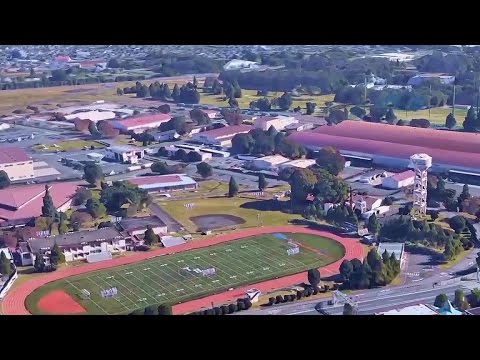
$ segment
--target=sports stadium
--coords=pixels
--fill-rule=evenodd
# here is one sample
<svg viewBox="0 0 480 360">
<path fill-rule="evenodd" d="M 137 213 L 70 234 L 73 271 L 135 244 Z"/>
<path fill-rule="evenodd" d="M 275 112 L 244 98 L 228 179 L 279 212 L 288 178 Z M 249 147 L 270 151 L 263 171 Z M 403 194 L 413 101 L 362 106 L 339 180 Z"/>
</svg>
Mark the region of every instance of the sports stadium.
<svg viewBox="0 0 480 360">
<path fill-rule="evenodd" d="M 458 173 L 465 173 L 473 176 L 480 177 L 480 134 L 452 131 L 448 131 L 400 126 L 351 120 L 347 120 L 337 125 L 331 126 L 322 126 L 310 132 L 297 132 L 287 138 L 314 151 L 326 146 L 336 147 L 346 158 L 366 160 L 380 166 L 403 168 L 408 167 L 410 156 L 417 153 L 426 153 L 433 157 L 432 171 L 439 173 L 453 172 Z"/>
</svg>

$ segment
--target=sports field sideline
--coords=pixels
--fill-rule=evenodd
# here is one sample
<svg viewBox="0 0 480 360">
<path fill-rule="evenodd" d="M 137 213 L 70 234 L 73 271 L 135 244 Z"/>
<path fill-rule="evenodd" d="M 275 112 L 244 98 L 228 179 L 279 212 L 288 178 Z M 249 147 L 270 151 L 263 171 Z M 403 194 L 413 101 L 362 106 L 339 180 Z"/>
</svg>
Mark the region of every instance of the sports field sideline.
<svg viewBox="0 0 480 360">
<path fill-rule="evenodd" d="M 229 288 L 296 273 L 312 268 L 324 266 L 341 258 L 344 254 L 344 246 L 333 240 L 307 234 L 288 234 L 288 237 L 300 245 L 300 254 L 287 256 L 288 241 L 280 240 L 271 234 L 266 234 L 195 250 L 157 257 L 143 262 L 90 273 L 57 281 L 43 286 L 29 296 L 26 302 L 27 306 L 32 313 L 43 313 L 36 305 L 38 299 L 52 290 L 63 289 L 77 301 L 91 314 L 117 314 L 128 313 L 136 309 L 163 303 L 176 303 L 204 296 L 229 289 Z M 214 267 L 216 271 L 215 275 L 205 277 L 184 269 L 188 267 L 190 269 L 205 269 Z M 101 291 L 114 287 L 118 288 L 118 295 L 112 298 L 105 299 L 100 295 Z M 81 298 L 82 288 L 90 292 L 90 299 Z"/>
</svg>

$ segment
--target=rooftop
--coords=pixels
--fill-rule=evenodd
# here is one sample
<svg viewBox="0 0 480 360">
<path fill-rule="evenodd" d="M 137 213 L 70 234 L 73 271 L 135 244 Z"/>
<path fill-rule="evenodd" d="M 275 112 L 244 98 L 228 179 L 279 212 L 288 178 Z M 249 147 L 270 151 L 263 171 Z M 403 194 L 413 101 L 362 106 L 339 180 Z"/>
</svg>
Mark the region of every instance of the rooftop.
<svg viewBox="0 0 480 360">
<path fill-rule="evenodd" d="M 193 179 L 183 174 L 171 174 L 169 175 L 147 176 L 138 177 L 132 179 L 128 179 L 128 182 L 137 186 L 146 188 L 151 187 L 157 187 L 161 186 L 165 187 L 181 185 L 187 185 L 197 183 Z"/>
<path fill-rule="evenodd" d="M 106 149 L 108 149 L 115 152 L 121 152 L 121 153 L 125 152 L 129 152 L 144 151 L 142 150 L 144 149 L 129 145 L 114 145 L 116 146 L 111 146 Z"/>
<path fill-rule="evenodd" d="M 160 114 L 146 115 L 136 117 L 132 117 L 121 120 L 115 120 L 116 124 L 121 124 L 123 127 L 128 128 L 137 127 L 137 128 L 150 125 L 152 124 L 166 122 L 170 120 L 171 116 L 167 114 L 163 114 L 159 113 Z"/>
<path fill-rule="evenodd" d="M 414 154 L 419 153 L 433 154 L 433 164 L 442 164 L 460 167 L 464 169 L 480 168 L 480 145 L 480 134 L 418 128 L 347 120 L 337 125 L 331 126 L 322 126 L 310 132 L 296 132 L 287 138 L 294 142 L 309 147 L 318 148 L 326 146 L 333 146 L 344 152 L 353 152 L 359 154 L 366 154 L 370 156 L 381 156 L 408 159 Z"/>
<path fill-rule="evenodd" d="M 32 160 L 31 159 L 24 150 L 18 147 L 7 147 L 1 146 L 0 149 L 0 164 L 11 163 L 16 163 L 24 161 L 27 161 Z"/>
<path fill-rule="evenodd" d="M 295 159 L 297 160 L 293 160 L 282 163 L 282 166 L 291 166 L 301 168 L 306 168 L 315 164 L 317 162 L 313 159 Z"/>
<path fill-rule="evenodd" d="M 214 138 L 219 138 L 223 137 L 232 136 L 239 133 L 244 133 L 248 132 L 253 129 L 253 127 L 249 125 L 235 125 L 231 126 L 227 126 L 220 128 L 202 132 L 197 134 L 201 136 L 206 136 Z"/>
<path fill-rule="evenodd" d="M 177 237 L 165 236 L 161 238 L 161 243 L 162 243 L 164 247 L 170 247 L 184 244 L 187 242 L 181 237 Z"/>
<path fill-rule="evenodd" d="M 149 224 L 154 228 L 157 227 L 162 227 L 167 226 L 162 220 L 155 216 L 147 216 L 145 217 L 138 217 L 126 218 L 121 220 L 120 225 L 124 231 L 129 232 L 142 229 L 146 229 Z"/>
<path fill-rule="evenodd" d="M 438 315 L 438 313 L 427 305 L 423 304 L 417 304 L 419 305 L 408 306 L 403 308 L 390 310 L 385 312 L 377 313 L 377 315 Z"/>
<path fill-rule="evenodd" d="M 6 189 L 0 190 L 0 219 L 9 220 L 14 220 L 23 219 L 40 216 L 43 203 L 43 198 L 45 191 L 45 184 L 36 184 L 30 185 L 12 186 Z M 57 208 L 69 201 L 74 196 L 78 186 L 78 182 L 62 182 L 49 184 L 49 191 L 55 206 Z"/>
<path fill-rule="evenodd" d="M 398 173 L 390 177 L 392 179 L 399 181 L 405 180 L 411 178 L 415 176 L 415 172 L 411 170 L 409 170 L 404 172 Z"/>
<path fill-rule="evenodd" d="M 280 155 L 269 155 L 271 156 L 267 156 L 256 159 L 255 161 L 259 160 L 268 162 L 272 164 L 272 165 L 276 165 L 283 164 L 290 161 L 291 160 L 287 158 Z"/>
<path fill-rule="evenodd" d="M 52 248 L 56 242 L 61 247 L 77 246 L 86 243 L 99 242 L 112 240 L 121 237 L 121 235 L 113 226 L 89 231 L 88 230 L 69 233 L 62 235 L 53 236 L 44 238 L 35 238 L 28 240 L 28 243 L 32 252 L 36 253 L 43 249 Z"/>
</svg>

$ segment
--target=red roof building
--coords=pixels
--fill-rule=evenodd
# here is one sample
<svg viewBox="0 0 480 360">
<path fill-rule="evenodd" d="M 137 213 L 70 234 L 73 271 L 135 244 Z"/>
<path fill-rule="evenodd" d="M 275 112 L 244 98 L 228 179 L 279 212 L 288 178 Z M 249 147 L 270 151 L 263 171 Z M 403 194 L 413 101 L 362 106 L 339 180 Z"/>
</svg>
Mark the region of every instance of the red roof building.
<svg viewBox="0 0 480 360">
<path fill-rule="evenodd" d="M 141 132 L 147 129 L 154 129 L 159 127 L 161 123 L 168 122 L 171 118 L 171 116 L 167 114 L 162 114 L 158 113 L 160 114 L 147 115 L 132 117 L 120 120 L 112 120 L 112 125 L 113 127 L 122 131 L 130 131 Z"/>
<path fill-rule="evenodd" d="M 18 147 L 0 147 L 0 169 L 6 172 L 9 177 L 9 179 L 13 181 L 26 179 L 30 179 L 34 177 L 33 165 L 33 161 L 27 154 L 24 150 Z"/>
<path fill-rule="evenodd" d="M 425 153 L 431 155 L 433 159 L 434 168 L 441 171 L 456 170 L 475 172 L 480 172 L 480 135 L 478 134 L 408 127 L 358 121 L 345 121 L 337 125 L 331 126 L 322 126 L 311 132 L 298 132 L 288 136 L 289 140 L 312 149 L 317 149 L 327 146 L 331 146 L 340 150 L 345 156 L 360 156 L 370 158 L 376 163 L 391 166 L 408 166 L 410 156 L 417 153 Z"/>
<path fill-rule="evenodd" d="M 32 185 L 12 186 L 8 188 L 0 190 L 0 226 L 22 225 L 37 217 L 41 216 L 41 209 L 43 205 L 43 198 L 45 194 L 45 184 L 36 184 Z M 63 182 L 61 183 L 53 183 L 48 185 L 49 191 L 55 206 L 58 211 L 65 211 L 70 207 L 72 199 L 78 187 L 78 182 Z"/>
</svg>

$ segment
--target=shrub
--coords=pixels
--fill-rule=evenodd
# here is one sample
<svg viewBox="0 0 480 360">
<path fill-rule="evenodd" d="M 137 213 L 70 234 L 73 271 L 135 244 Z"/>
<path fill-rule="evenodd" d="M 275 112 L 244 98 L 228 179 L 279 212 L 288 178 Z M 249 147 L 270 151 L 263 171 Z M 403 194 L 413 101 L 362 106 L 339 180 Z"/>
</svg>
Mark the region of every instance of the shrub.
<svg viewBox="0 0 480 360">
<path fill-rule="evenodd" d="M 245 306 L 244 302 L 240 300 L 238 300 L 237 303 L 237 309 L 238 311 L 242 311 L 246 309 Z"/>
<path fill-rule="evenodd" d="M 270 297 L 267 306 L 273 306 L 271 305 L 275 304 L 276 300 L 274 297 Z"/>
<path fill-rule="evenodd" d="M 246 299 L 243 299 L 245 306 L 246 310 L 250 309 L 252 307 L 252 303 L 250 299 L 248 298 L 244 298 Z"/>
<path fill-rule="evenodd" d="M 220 307 L 216 307 L 212 310 L 214 310 L 214 315 L 223 315 L 222 310 Z"/>
<path fill-rule="evenodd" d="M 230 314 L 234 313 L 238 311 L 237 305 L 235 304 L 230 304 L 228 305 L 229 309 L 229 314 Z"/>
<path fill-rule="evenodd" d="M 222 314 L 222 315 L 226 315 L 229 314 L 229 306 L 227 305 L 223 305 L 220 307 Z"/>
<path fill-rule="evenodd" d="M 318 287 L 314 287 L 313 290 L 313 295 L 317 295 L 319 291 L 319 288 Z"/>
<path fill-rule="evenodd" d="M 328 292 L 330 290 L 330 286 L 328 285 L 324 285 L 325 292 Z"/>
<path fill-rule="evenodd" d="M 144 315 L 158 315 L 158 308 L 155 306 L 147 306 L 144 311 Z"/>
<path fill-rule="evenodd" d="M 284 301 L 283 297 L 281 295 L 277 295 L 275 298 L 275 302 L 276 304 L 283 303 Z"/>
<path fill-rule="evenodd" d="M 204 313 L 206 315 L 215 315 L 215 313 L 213 309 L 206 309 Z"/>
<path fill-rule="evenodd" d="M 300 300 L 304 295 L 302 291 L 298 291 L 297 290 L 296 295 L 297 300 Z"/>
</svg>

